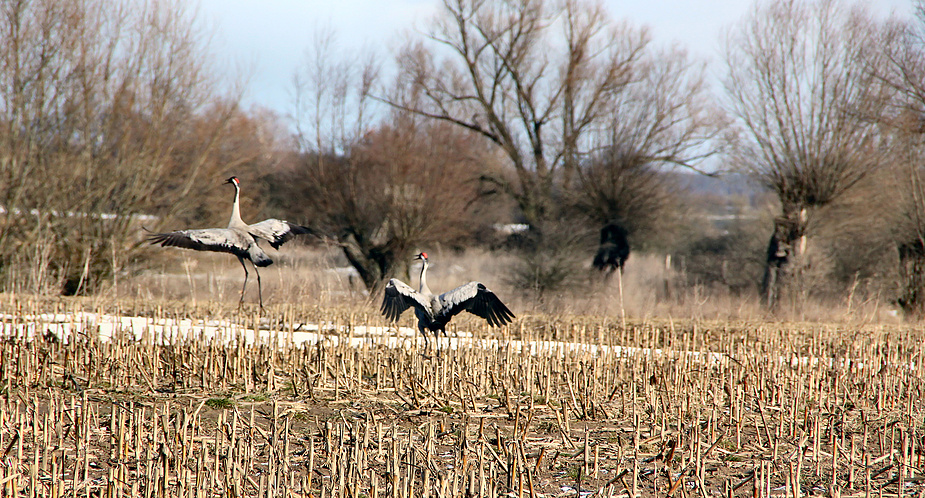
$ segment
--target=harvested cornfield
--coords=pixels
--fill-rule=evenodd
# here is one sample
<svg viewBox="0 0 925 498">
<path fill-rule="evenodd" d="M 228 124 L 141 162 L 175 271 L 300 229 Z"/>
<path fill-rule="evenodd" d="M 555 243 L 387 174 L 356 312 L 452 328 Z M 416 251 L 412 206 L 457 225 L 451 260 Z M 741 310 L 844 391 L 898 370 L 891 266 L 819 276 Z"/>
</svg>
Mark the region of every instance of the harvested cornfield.
<svg viewBox="0 0 925 498">
<path fill-rule="evenodd" d="M 842 495 L 921 495 L 925 436 L 921 329 L 884 326 L 693 322 L 639 322 L 626 326 L 605 318 L 527 316 L 503 330 L 480 328 L 467 321 L 430 351 L 407 329 L 390 329 L 373 313 L 287 307 L 269 310 L 261 316 L 139 304 L 83 309 L 78 302 L 23 300 L 7 296 L 2 302 L 3 338 L 0 347 L 0 479 L 6 496 L 368 496 L 676 496 L 680 497 Z"/>
</svg>

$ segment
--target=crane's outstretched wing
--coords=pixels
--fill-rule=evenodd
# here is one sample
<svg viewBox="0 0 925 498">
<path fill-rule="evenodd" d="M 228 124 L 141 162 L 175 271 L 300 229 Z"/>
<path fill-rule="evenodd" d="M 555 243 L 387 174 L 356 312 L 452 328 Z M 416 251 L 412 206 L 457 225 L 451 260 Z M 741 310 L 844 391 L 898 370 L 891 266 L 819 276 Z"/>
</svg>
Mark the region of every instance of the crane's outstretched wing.
<svg viewBox="0 0 925 498">
<path fill-rule="evenodd" d="M 268 219 L 248 226 L 248 231 L 253 235 L 267 240 L 274 249 L 278 249 L 283 244 L 296 235 L 301 234 L 312 234 L 315 232 L 307 227 L 290 223 L 284 220 L 272 219 Z"/>
<path fill-rule="evenodd" d="M 514 315 L 494 293 L 479 282 L 473 281 L 438 296 L 442 307 L 439 313 L 439 317 L 449 318 L 465 310 L 487 320 L 490 326 L 500 326 L 510 322 Z"/>
<path fill-rule="evenodd" d="M 380 310 L 383 315 L 391 321 L 396 321 L 403 312 L 410 307 L 413 306 L 422 311 L 432 318 L 432 312 L 430 304 L 424 296 L 406 284 L 394 278 L 389 280 L 384 293 L 384 299 Z"/>
<path fill-rule="evenodd" d="M 148 236 L 148 241 L 153 244 L 159 244 L 163 246 L 172 246 L 202 251 L 210 251 L 231 253 L 239 257 L 250 258 L 249 251 L 254 242 L 246 240 L 245 236 L 230 229 L 220 228 L 211 229 L 201 229 L 181 230 L 165 233 L 155 233 Z"/>
</svg>

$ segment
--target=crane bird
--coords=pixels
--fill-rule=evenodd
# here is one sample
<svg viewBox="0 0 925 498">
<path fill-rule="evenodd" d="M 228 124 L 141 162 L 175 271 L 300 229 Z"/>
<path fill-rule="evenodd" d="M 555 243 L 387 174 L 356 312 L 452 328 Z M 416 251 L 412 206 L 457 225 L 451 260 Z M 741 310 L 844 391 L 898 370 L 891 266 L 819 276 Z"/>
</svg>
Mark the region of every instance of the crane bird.
<svg viewBox="0 0 925 498">
<path fill-rule="evenodd" d="M 439 295 L 432 294 L 426 282 L 426 271 L 428 267 L 428 258 L 426 252 L 421 252 L 413 258 L 422 261 L 419 292 L 399 280 L 392 277 L 386 286 L 381 311 L 390 321 L 396 321 L 405 310 L 413 305 L 418 319 L 418 328 L 425 340 L 425 347 L 429 346 L 426 330 L 431 330 L 437 339 L 437 331 L 441 331 L 446 335 L 445 326 L 454 316 L 464 310 L 483 318 L 492 326 L 501 326 L 510 322 L 514 315 L 498 297 L 482 283 L 473 281 Z"/>
<path fill-rule="evenodd" d="M 617 270 L 623 273 L 626 262 L 630 254 L 630 246 L 628 240 L 628 231 L 622 225 L 612 222 L 604 226 L 600 232 L 600 243 L 599 248 L 593 260 L 593 267 L 610 276 Z"/>
<path fill-rule="evenodd" d="M 240 194 L 240 180 L 232 175 L 223 184 L 232 184 L 235 189 L 231 217 L 227 228 L 216 228 L 177 230 L 172 232 L 151 234 L 148 238 L 151 244 L 159 244 L 163 246 L 172 246 L 202 251 L 226 252 L 236 256 L 244 269 L 245 277 L 239 304 L 240 309 L 243 301 L 249 273 L 244 260 L 249 259 L 254 267 L 258 282 L 259 307 L 263 308 L 261 282 L 258 267 L 267 267 L 274 262 L 257 243 L 257 239 L 266 239 L 275 250 L 295 235 L 313 233 L 311 229 L 285 221 L 271 218 L 254 224 L 246 224 L 240 216 L 239 198 Z"/>
</svg>

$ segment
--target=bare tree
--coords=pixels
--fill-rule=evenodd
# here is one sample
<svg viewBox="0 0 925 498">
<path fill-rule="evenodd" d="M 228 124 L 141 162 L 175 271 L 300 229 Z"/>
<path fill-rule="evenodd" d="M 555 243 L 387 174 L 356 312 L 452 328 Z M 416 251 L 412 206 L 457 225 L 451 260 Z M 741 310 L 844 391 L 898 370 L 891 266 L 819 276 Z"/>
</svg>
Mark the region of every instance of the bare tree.
<svg viewBox="0 0 925 498">
<path fill-rule="evenodd" d="M 398 58 L 399 70 L 407 88 L 416 88 L 421 97 L 413 102 L 384 99 L 395 107 L 456 126 L 483 138 L 503 155 L 505 168 L 481 174 L 482 193 L 501 193 L 513 199 L 531 230 L 519 237 L 520 263 L 513 267 L 511 283 L 540 297 L 565 286 L 577 271 L 584 251 L 576 251 L 593 233 L 582 225 L 589 217 L 603 226 L 623 217 L 623 222 L 647 209 L 640 205 L 626 210 L 623 195 L 625 186 L 648 188 L 658 184 L 635 181 L 648 173 L 628 179 L 641 170 L 671 164 L 693 167 L 714 149 L 708 143 L 717 130 L 717 121 L 709 112 L 701 64 L 691 63 L 680 50 L 654 51 L 647 31 L 611 19 L 600 2 L 579 0 L 528 0 L 517 2 L 473 0 L 444 0 L 441 12 L 423 41 L 409 41 Z M 632 199 L 650 199 L 655 192 L 636 192 Z M 632 164 L 615 164 L 609 159 L 632 157 Z M 566 222 L 577 210 L 585 212 Z M 606 176 L 613 182 L 598 183 Z"/>
<path fill-rule="evenodd" d="M 894 93 L 890 108 L 881 121 L 884 134 L 889 136 L 894 147 L 893 176 L 895 182 L 890 185 L 895 208 L 892 226 L 899 264 L 898 272 L 899 286 L 897 301 L 907 317 L 917 319 L 925 316 L 925 170 L 923 164 L 925 157 L 925 68 L 925 3 L 918 2 L 916 12 L 916 19 L 908 21 L 893 20 L 885 24 L 880 41 L 886 55 L 886 64 L 871 65 L 871 70 L 877 73 Z"/>
<path fill-rule="evenodd" d="M 639 79 L 638 64 L 650 40 L 646 31 L 611 22 L 601 5 L 578 1 L 527 0 L 519 2 L 493 2 L 478 0 L 444 0 L 442 13 L 429 35 L 430 44 L 410 43 L 399 57 L 400 74 L 408 86 L 420 87 L 421 99 L 411 103 L 389 99 L 390 104 L 473 131 L 501 149 L 509 164 L 510 174 L 485 174 L 482 180 L 515 199 L 526 221 L 536 230 L 542 230 L 544 223 L 557 216 L 558 188 L 568 189 L 576 174 L 581 157 L 594 147 L 591 132 L 607 118 L 609 102 L 627 85 Z"/>
<path fill-rule="evenodd" d="M 579 186 L 572 199 L 573 205 L 580 215 L 589 218 L 599 226 L 614 224 L 622 227 L 630 235 L 655 229 L 676 213 L 679 199 L 679 190 L 672 178 L 661 171 L 658 164 L 645 157 L 611 147 L 591 157 L 579 170 Z"/>
<path fill-rule="evenodd" d="M 475 195 L 474 172 L 478 170 L 471 138 L 446 125 L 418 122 L 412 117 L 399 113 L 390 122 L 380 125 L 342 155 L 323 155 L 316 152 L 303 152 L 290 167 L 280 172 L 275 182 L 278 186 L 277 196 L 287 211 L 310 220 L 313 226 L 333 236 L 351 265 L 357 270 L 365 286 L 371 291 L 378 290 L 388 278 L 407 274 L 412 252 L 423 244 L 455 244 L 461 235 L 469 233 L 474 227 L 464 222 L 468 204 Z"/>
<path fill-rule="evenodd" d="M 311 220 L 312 226 L 332 236 L 369 290 L 378 290 L 388 278 L 406 274 L 413 252 L 422 244 L 455 243 L 460 235 L 476 229 L 465 216 L 475 194 L 475 178 L 487 158 L 474 139 L 447 124 L 433 123 L 401 110 L 377 108 L 369 93 L 380 83 L 379 68 L 372 53 L 362 57 L 338 52 L 335 34 L 323 30 L 307 52 L 306 61 L 294 80 L 298 121 L 299 155 L 277 174 L 277 182 L 281 187 L 275 198 L 287 211 Z M 392 86 L 386 89 L 396 102 L 413 102 L 421 98 L 420 92 L 394 81 Z"/>
<path fill-rule="evenodd" d="M 153 213 L 162 222 L 173 216 L 195 217 L 210 210 L 204 197 L 192 193 L 215 179 L 233 164 L 218 163 L 228 144 L 221 143 L 232 117 L 241 115 L 234 96 L 221 100 L 207 64 L 206 41 L 182 2 L 75 0 L 67 3 L 48 0 L 14 0 L 0 4 L 0 198 L 0 262 L 8 282 L 40 291 L 85 292 L 141 256 L 139 225 L 159 222 L 141 217 Z"/>
<path fill-rule="evenodd" d="M 899 181 L 897 191 L 900 195 L 899 223 L 896 224 L 896 237 L 899 266 L 898 270 L 899 290 L 896 301 L 908 318 L 917 319 L 925 316 L 925 173 L 922 166 L 923 157 L 920 146 L 906 150 L 911 162 L 901 169 L 907 175 L 904 181 Z"/>
<path fill-rule="evenodd" d="M 726 43 L 727 74 L 725 80 L 728 109 L 744 133 L 734 153 L 734 163 L 776 192 L 781 207 L 768 248 L 763 291 L 764 300 L 772 307 L 778 303 L 782 290 L 795 291 L 803 264 L 809 227 L 817 210 L 836 201 L 878 165 L 874 154 L 879 146 L 879 136 L 874 116 L 879 115 L 885 102 L 883 86 L 867 66 L 877 46 L 872 40 L 874 31 L 870 15 L 859 7 L 846 7 L 835 0 L 787 1 L 758 3 L 753 12 L 733 29 Z"/>
<path fill-rule="evenodd" d="M 679 196 L 678 188 L 662 171 L 664 167 L 679 166 L 694 169 L 706 158 L 718 152 L 719 142 L 716 138 L 725 123 L 720 110 L 715 108 L 704 79 L 702 65 L 690 61 L 682 51 L 648 51 L 639 62 L 637 70 L 639 77 L 616 94 L 608 105 L 609 114 L 602 127 L 595 132 L 600 147 L 581 162 L 577 170 L 578 181 L 570 202 L 581 213 L 601 226 L 617 224 L 630 234 L 656 229 L 676 213 Z"/>
<path fill-rule="evenodd" d="M 381 68 L 374 52 L 367 52 L 361 55 L 339 51 L 336 31 L 330 28 L 321 28 L 316 30 L 314 39 L 306 50 L 303 65 L 293 74 L 294 112 L 298 144 L 302 150 L 313 151 L 327 155 L 344 153 L 351 145 L 360 141 L 368 126 L 372 125 L 377 118 L 370 94 L 374 86 L 380 83 Z"/>
</svg>

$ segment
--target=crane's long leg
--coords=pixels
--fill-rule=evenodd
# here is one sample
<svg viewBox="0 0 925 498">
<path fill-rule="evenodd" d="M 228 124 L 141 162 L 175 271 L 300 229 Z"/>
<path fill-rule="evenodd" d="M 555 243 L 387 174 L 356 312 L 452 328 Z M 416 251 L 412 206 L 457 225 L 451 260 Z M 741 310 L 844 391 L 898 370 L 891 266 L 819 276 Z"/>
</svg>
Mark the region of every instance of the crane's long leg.
<svg viewBox="0 0 925 498">
<path fill-rule="evenodd" d="M 434 331 L 435 343 L 435 347 L 439 353 L 440 347 L 440 341 L 439 343 L 440 332 L 442 332 L 443 336 L 443 337 L 448 338 L 448 336 L 444 326 L 439 329 Z"/>
<path fill-rule="evenodd" d="M 254 264 L 255 274 L 256 272 L 258 283 L 258 292 L 260 308 L 263 310 L 261 281 L 258 268 L 257 268 L 256 264 Z"/>
<path fill-rule="evenodd" d="M 245 277 L 244 284 L 242 287 L 241 294 L 239 302 L 239 306 L 238 309 L 240 310 L 243 304 L 244 295 L 248 278 L 249 273 L 244 261 L 243 257 L 238 257 L 238 259 L 244 269 L 245 273 Z M 259 280 L 259 273 L 258 278 Z"/>
<path fill-rule="evenodd" d="M 426 352 L 429 348 L 429 340 L 427 336 L 426 329 L 427 328 L 422 326 L 418 328 L 422 335 L 425 340 L 425 350 Z"/>
</svg>

